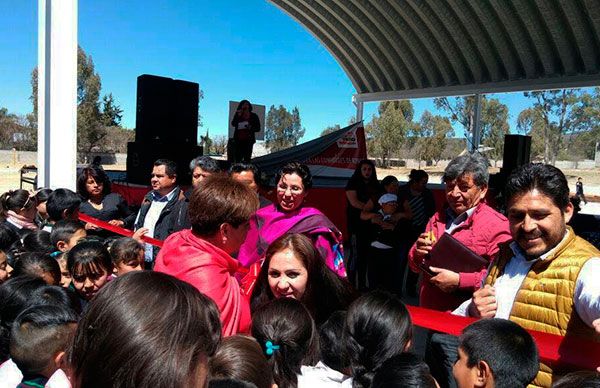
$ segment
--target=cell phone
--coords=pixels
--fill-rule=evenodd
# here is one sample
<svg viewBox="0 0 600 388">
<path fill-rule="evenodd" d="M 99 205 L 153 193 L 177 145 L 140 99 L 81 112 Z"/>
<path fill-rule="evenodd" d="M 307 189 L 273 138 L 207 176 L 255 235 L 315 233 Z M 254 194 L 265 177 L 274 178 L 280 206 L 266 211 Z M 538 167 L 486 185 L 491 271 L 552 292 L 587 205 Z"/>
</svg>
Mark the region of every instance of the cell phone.
<svg viewBox="0 0 600 388">
<path fill-rule="evenodd" d="M 419 264 L 418 266 L 421 271 L 430 276 L 433 277 L 437 275 L 435 272 L 431 271 L 431 270 L 428 265 L 424 264 Z"/>
</svg>

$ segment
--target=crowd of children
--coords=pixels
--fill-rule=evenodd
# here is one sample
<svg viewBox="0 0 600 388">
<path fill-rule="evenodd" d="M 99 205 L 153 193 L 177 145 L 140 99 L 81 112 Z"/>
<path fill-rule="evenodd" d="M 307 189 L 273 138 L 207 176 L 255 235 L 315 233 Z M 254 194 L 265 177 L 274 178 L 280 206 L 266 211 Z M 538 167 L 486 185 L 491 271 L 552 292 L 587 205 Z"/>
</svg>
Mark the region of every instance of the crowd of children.
<svg viewBox="0 0 600 388">
<path fill-rule="evenodd" d="M 87 235 L 84 224 L 75 219 L 76 195 L 67 189 L 31 194 L 18 190 L 5 193 L 0 199 L 0 209 L 6 221 L 0 224 L 0 387 L 173 387 L 177 386 L 208 387 L 439 387 L 427 364 L 413 352 L 413 326 L 407 308 L 397 295 L 384 291 L 373 291 L 359 295 L 324 265 L 307 237 L 291 234 L 282 236 L 267 249 L 266 272 L 259 278 L 253 301 L 250 333 L 223 338 L 217 304 L 188 283 L 160 272 L 144 271 L 144 245 L 136 239 L 127 237 L 100 238 Z M 453 374 L 459 387 L 525 387 L 532 381 L 538 369 L 538 352 L 532 337 L 515 323 L 497 318 L 474 322 L 463 331 Z M 401 193 L 387 193 L 379 198 L 376 215 L 382 222 L 370 246 L 384 257 L 390 247 L 389 229 L 385 225 L 396 211 Z M 294 277 L 305 276 L 310 280 L 297 298 L 289 288 L 290 298 L 273 295 L 271 279 L 278 276 L 293 284 Z M 554 384 L 559 387 L 598 383 L 600 376 L 591 372 L 570 374 Z M 372 280 L 391 288 L 384 267 L 372 269 Z M 290 256 L 306 273 L 289 271 Z M 399 254 L 394 245 L 394 257 Z"/>
</svg>

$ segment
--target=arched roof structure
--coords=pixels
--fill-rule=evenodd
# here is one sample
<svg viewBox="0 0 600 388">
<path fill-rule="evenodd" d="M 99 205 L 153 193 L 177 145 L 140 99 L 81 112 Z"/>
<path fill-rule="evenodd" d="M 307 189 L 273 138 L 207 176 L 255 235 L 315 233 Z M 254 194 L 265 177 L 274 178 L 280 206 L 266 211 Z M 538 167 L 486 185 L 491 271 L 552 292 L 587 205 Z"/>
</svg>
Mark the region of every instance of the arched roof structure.
<svg viewBox="0 0 600 388">
<path fill-rule="evenodd" d="M 269 0 L 300 23 L 326 47 L 344 70 L 356 89 L 355 101 L 360 102 L 396 99 L 502 92 L 600 85 L 600 0 Z"/>
</svg>

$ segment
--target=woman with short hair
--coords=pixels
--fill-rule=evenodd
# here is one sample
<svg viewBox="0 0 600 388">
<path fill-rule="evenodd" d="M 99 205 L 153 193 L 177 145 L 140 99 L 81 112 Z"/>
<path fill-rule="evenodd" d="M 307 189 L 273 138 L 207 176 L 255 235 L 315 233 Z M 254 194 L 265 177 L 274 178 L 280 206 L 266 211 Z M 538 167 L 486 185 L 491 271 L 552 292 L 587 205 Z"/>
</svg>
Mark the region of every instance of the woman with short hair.
<svg viewBox="0 0 600 388">
<path fill-rule="evenodd" d="M 248 333 L 250 326 L 250 307 L 247 299 L 243 294 L 235 276 L 239 268 L 239 262 L 232 257 L 239 249 L 246 236 L 250 217 L 258 207 L 258 199 L 254 192 L 246 185 L 224 176 L 211 176 L 203 180 L 199 190 L 194 190 L 189 202 L 189 216 L 191 223 L 191 229 L 177 232 L 167 238 L 157 257 L 154 270 L 172 275 L 191 284 L 215 301 L 220 311 L 223 331 L 223 335 L 227 336 L 239 333 Z"/>
</svg>

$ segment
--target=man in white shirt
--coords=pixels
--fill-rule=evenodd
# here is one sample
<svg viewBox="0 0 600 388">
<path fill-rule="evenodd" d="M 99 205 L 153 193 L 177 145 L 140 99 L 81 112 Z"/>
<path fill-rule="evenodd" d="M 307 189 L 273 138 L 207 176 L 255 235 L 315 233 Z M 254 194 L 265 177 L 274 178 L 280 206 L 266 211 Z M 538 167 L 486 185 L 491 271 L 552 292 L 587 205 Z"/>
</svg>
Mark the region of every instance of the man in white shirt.
<svg viewBox="0 0 600 388">
<path fill-rule="evenodd" d="M 176 204 L 185 197 L 183 193 L 176 184 L 177 176 L 177 165 L 172 161 L 164 159 L 160 159 L 154 162 L 151 178 L 151 185 L 153 190 L 145 196 L 137 216 L 134 226 L 134 231 L 143 228 L 147 230 L 143 235 L 155 238 L 159 240 L 164 240 L 173 232 L 178 229 L 176 224 L 177 218 L 177 212 L 173 211 Z M 152 268 L 159 248 L 146 243 L 145 252 L 145 261 L 147 270 Z"/>
<path fill-rule="evenodd" d="M 554 166 L 539 164 L 528 164 L 517 169 L 508 179 L 506 186 L 507 213 L 513 241 L 502 245 L 497 257 L 489 269 L 483 288 L 475 292 L 472 299 L 462 304 L 454 313 L 485 318 L 497 317 L 512 320 L 525 328 L 565 336 L 572 335 L 600 342 L 600 334 L 593 329 L 593 321 L 600 317 L 600 283 L 594 278 L 594 274 L 600 273 L 600 252 L 593 246 L 576 235 L 567 224 L 573 213 L 573 207 L 569 200 L 569 188 L 564 174 Z M 542 364 L 533 386 L 549 387 L 552 382 L 552 370 Z"/>
</svg>

